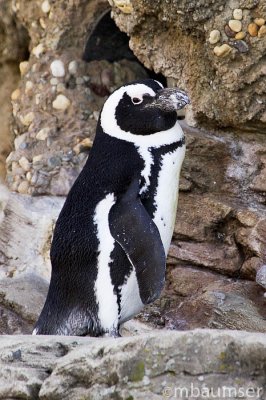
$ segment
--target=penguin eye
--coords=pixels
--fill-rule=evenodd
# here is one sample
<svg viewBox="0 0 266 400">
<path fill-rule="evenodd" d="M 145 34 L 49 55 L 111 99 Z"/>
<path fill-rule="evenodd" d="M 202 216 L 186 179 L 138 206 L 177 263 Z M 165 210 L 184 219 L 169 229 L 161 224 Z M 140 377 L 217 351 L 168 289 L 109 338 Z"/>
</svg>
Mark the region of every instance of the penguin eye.
<svg viewBox="0 0 266 400">
<path fill-rule="evenodd" d="M 143 99 L 137 98 L 139 97 L 136 97 L 132 98 L 133 105 L 134 103 L 135 105 L 138 104 L 142 103 Z"/>
</svg>

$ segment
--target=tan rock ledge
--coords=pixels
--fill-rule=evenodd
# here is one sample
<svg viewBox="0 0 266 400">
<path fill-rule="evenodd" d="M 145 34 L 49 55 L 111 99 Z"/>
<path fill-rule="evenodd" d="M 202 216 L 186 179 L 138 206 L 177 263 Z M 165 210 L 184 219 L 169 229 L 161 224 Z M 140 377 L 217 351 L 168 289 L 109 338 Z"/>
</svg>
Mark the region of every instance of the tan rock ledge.
<svg viewBox="0 0 266 400">
<path fill-rule="evenodd" d="M 65 337 L 59 336 L 2 336 L 0 343 L 0 398 L 17 398 L 49 400 L 91 399 L 89 400 L 118 398 L 158 400 L 164 398 L 180 398 L 176 394 L 189 393 L 193 390 L 200 394 L 202 390 L 212 390 L 222 398 L 229 398 L 228 393 L 235 398 L 240 395 L 254 393 L 255 398 L 263 398 L 266 385 L 265 369 L 266 365 L 266 336 L 262 334 L 237 331 L 209 330 L 195 330 L 193 331 L 154 331 L 153 333 L 116 339 L 110 338 Z"/>
</svg>

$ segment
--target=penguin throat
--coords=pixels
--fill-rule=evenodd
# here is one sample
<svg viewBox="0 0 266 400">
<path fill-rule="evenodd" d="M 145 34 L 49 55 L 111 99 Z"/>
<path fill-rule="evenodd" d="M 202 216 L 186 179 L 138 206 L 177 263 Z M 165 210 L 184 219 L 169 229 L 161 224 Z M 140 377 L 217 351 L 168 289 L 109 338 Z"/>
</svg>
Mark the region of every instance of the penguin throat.
<svg viewBox="0 0 266 400">
<path fill-rule="evenodd" d="M 144 163 L 144 167 L 141 172 L 142 181 L 142 186 L 139 194 L 141 195 L 147 191 L 150 185 L 151 170 L 154 163 L 153 155 L 152 154 L 149 147 L 139 146 L 138 145 L 137 150 L 141 158 L 143 159 Z"/>
</svg>

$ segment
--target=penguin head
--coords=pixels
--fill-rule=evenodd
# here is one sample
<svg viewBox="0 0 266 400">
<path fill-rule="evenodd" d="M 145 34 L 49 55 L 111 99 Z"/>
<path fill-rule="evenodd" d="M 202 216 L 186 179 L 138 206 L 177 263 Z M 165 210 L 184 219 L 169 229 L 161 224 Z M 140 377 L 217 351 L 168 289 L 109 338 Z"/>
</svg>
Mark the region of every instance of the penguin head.
<svg viewBox="0 0 266 400">
<path fill-rule="evenodd" d="M 168 130 L 174 126 L 177 120 L 177 115 L 176 110 L 183 108 L 187 104 L 189 104 L 189 99 L 186 93 L 176 88 L 164 88 L 162 84 L 155 80 L 151 79 L 144 79 L 146 80 L 135 81 L 121 87 L 112 93 L 106 101 L 104 105 L 101 113 L 99 122 L 104 132 L 116 137 L 127 140 L 128 135 L 138 135 L 145 136 Z"/>
</svg>

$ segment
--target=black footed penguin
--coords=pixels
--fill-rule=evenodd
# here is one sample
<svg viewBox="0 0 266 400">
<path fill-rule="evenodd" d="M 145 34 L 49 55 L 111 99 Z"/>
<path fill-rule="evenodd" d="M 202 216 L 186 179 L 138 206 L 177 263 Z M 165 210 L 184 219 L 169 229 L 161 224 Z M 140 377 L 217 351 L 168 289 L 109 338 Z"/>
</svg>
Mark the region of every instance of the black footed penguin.
<svg viewBox="0 0 266 400">
<path fill-rule="evenodd" d="M 98 122 L 96 136 L 86 164 L 69 193 L 56 224 L 51 249 L 52 276 L 46 302 L 32 334 L 75 335 L 101 336 L 105 334 L 118 337 L 120 324 L 128 320 L 141 311 L 144 305 L 158 298 L 164 285 L 166 257 L 173 232 L 177 205 L 179 177 L 181 167 L 185 153 L 185 141 L 183 132 L 177 121 L 176 110 L 183 108 L 190 101 L 183 91 L 173 88 L 164 88 L 159 82 L 150 79 L 130 83 L 121 87 L 111 94 L 103 106 Z"/>
</svg>

